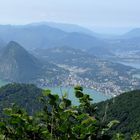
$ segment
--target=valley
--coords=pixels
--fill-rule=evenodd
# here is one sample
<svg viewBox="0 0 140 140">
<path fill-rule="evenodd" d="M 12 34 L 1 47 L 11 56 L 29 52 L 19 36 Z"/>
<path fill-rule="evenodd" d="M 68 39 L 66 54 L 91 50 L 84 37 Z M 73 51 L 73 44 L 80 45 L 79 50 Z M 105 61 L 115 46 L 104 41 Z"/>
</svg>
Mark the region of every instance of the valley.
<svg viewBox="0 0 140 140">
<path fill-rule="evenodd" d="M 132 37 L 131 39 L 126 36 L 126 34 L 122 36 L 118 36 L 111 38 L 103 38 L 103 35 L 97 34 L 84 28 L 78 26 L 72 25 L 63 25 L 58 29 L 57 23 L 50 25 L 52 23 L 41 23 L 39 24 L 33 24 L 17 26 L 7 25 L 0 26 L 1 51 L 0 52 L 0 79 L 9 82 L 32 83 L 42 88 L 62 86 L 63 87 L 79 85 L 83 86 L 83 87 L 92 89 L 102 93 L 113 97 L 118 95 L 123 92 L 131 90 L 138 89 L 140 84 L 139 55 L 139 42 L 138 37 Z M 73 32 L 75 28 L 77 28 L 77 32 Z M 14 32 L 17 36 L 11 36 Z M 133 63 L 137 60 L 138 65 Z"/>
<path fill-rule="evenodd" d="M 138 78 L 134 78 L 133 75 L 134 74 L 138 73 L 139 75 L 139 70 L 135 68 L 127 66 L 114 62 L 113 62 L 106 60 L 100 59 L 83 51 L 74 49 L 72 48 L 59 47 L 57 48 L 46 49 L 40 50 L 36 50 L 37 53 L 34 53 L 37 57 L 42 56 L 41 59 L 45 61 L 46 60 L 48 60 L 59 67 L 60 67 L 70 72 L 67 78 L 62 83 L 63 87 L 64 86 L 72 85 L 71 86 L 78 84 L 88 88 L 94 89 L 103 93 L 107 95 L 115 96 L 123 92 L 128 90 L 132 90 L 139 87 L 139 82 L 140 82 Z"/>
</svg>

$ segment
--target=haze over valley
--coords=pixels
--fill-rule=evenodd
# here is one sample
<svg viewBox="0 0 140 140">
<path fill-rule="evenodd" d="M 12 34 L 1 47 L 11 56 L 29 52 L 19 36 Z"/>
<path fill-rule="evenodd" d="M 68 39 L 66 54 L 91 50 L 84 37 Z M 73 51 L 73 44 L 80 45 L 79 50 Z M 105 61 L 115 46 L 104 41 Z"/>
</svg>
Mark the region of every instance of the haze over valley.
<svg viewBox="0 0 140 140">
<path fill-rule="evenodd" d="M 100 34 L 80 26 L 72 24 L 67 24 L 48 22 L 42 22 L 40 23 L 35 23 L 24 25 L 0 25 L 0 79 L 7 82 L 17 82 L 32 83 L 36 84 L 41 87 L 60 86 L 71 86 L 79 84 L 85 87 L 94 89 L 107 95 L 115 96 L 125 91 L 131 90 L 139 88 L 140 80 L 140 72 L 139 67 L 130 64 L 135 62 L 138 66 L 140 63 L 140 45 L 139 39 L 140 37 L 140 29 L 133 29 L 126 33 L 121 35 L 111 36 L 106 38 L 106 35 Z"/>
</svg>

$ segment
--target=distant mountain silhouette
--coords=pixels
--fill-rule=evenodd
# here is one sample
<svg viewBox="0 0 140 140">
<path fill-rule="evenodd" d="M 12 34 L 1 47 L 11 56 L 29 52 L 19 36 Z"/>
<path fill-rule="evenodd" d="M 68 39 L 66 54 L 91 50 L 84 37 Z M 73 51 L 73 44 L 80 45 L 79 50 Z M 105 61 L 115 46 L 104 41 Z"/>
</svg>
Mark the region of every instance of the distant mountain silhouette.
<svg viewBox="0 0 140 140">
<path fill-rule="evenodd" d="M 92 35 L 84 32 L 79 31 L 79 29 L 76 30 L 72 32 L 68 32 L 61 30 L 57 28 L 51 27 L 45 24 L 34 25 L 30 24 L 30 25 L 19 26 L 3 25 L 0 26 L 0 38 L 4 40 L 4 41 L 8 43 L 9 41 L 14 40 L 21 44 L 21 45 L 26 47 L 26 49 L 43 48 L 59 47 L 66 46 L 70 46 L 68 47 L 83 49 L 88 50 L 90 49 L 93 54 L 96 54 L 98 50 L 98 55 L 101 49 L 103 50 L 102 52 L 106 54 L 108 51 L 107 46 L 108 48 L 108 44 L 107 42 Z M 99 51 L 97 48 L 101 48 Z"/>
<path fill-rule="evenodd" d="M 10 41 L 7 46 L 3 48 L 3 50 L 0 57 L 0 78 L 11 81 L 24 82 L 28 81 L 32 79 L 36 78 L 36 77 L 39 73 L 41 68 L 41 64 L 35 57 L 30 54 L 21 46 L 17 43 L 13 41 Z"/>
<path fill-rule="evenodd" d="M 61 81 L 63 78 L 60 76 L 63 75 L 63 77 L 68 74 L 68 71 L 65 70 L 59 67 L 54 64 L 47 61 L 48 60 L 42 61 L 42 60 L 35 57 L 22 47 L 21 45 L 14 41 L 10 41 L 5 47 L 3 47 L 0 53 L 0 79 L 10 82 L 14 82 L 31 83 L 37 83 L 35 82 L 41 79 L 44 79 L 48 81 L 51 81 L 52 79 L 56 80 L 55 79 L 58 75 L 61 77 Z"/>
<path fill-rule="evenodd" d="M 50 22 L 37 22 L 39 23 L 34 23 L 29 25 L 35 25 L 33 26 L 40 25 L 47 25 L 54 28 L 57 28 L 66 32 L 70 32 L 69 33 L 73 32 L 77 32 L 86 34 L 94 36 L 101 36 L 101 35 L 85 27 L 83 27 L 79 25 L 74 24 L 64 23 Z"/>
<path fill-rule="evenodd" d="M 1 38 L 0 41 L 0 48 L 4 47 L 6 44 Z"/>
<path fill-rule="evenodd" d="M 136 28 L 132 29 L 132 30 L 128 32 L 123 35 L 124 38 L 138 38 L 139 37 L 140 39 L 140 28 Z"/>
</svg>

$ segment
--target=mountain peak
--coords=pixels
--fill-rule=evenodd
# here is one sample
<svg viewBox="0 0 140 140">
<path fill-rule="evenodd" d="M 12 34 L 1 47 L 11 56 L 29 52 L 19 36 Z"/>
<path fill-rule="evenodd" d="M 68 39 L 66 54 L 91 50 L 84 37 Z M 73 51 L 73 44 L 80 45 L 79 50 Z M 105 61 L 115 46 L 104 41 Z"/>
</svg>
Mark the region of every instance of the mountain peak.
<svg viewBox="0 0 140 140">
<path fill-rule="evenodd" d="M 2 56 L 1 54 L 0 61 L 0 78 L 5 78 L 6 80 L 18 82 L 22 82 L 26 81 L 24 79 L 27 81 L 35 77 L 35 75 L 37 75 L 40 69 L 41 65 L 39 61 L 21 46 L 21 45 L 14 41 L 10 41 L 3 49 Z"/>
<path fill-rule="evenodd" d="M 20 49 L 24 49 L 21 45 L 14 41 L 11 41 L 7 44 L 6 48 L 11 48 Z"/>
<path fill-rule="evenodd" d="M 30 57 L 30 54 L 18 43 L 14 41 L 10 41 L 3 49 L 3 56 L 4 58 L 7 57 L 22 58 L 26 58 Z"/>
<path fill-rule="evenodd" d="M 18 43 L 14 41 L 11 41 L 7 44 L 12 45 L 20 45 Z"/>
</svg>

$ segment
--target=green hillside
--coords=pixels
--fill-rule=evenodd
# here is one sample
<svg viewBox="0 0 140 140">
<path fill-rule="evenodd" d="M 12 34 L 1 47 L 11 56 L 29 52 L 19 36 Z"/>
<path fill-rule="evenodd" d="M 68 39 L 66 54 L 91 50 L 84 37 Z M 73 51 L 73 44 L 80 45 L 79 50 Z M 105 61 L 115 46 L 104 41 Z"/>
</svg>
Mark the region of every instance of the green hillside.
<svg viewBox="0 0 140 140">
<path fill-rule="evenodd" d="M 119 96 L 113 99 L 111 99 L 107 101 L 102 102 L 98 104 L 97 103 L 98 109 L 99 117 L 104 118 L 105 122 L 109 122 L 111 120 L 116 119 L 120 121 L 120 124 L 112 128 L 111 132 L 112 134 L 118 132 L 120 132 L 126 135 L 126 139 L 130 138 L 130 134 L 131 134 L 135 132 L 140 132 L 140 90 L 137 90 L 133 91 L 122 94 Z"/>
<path fill-rule="evenodd" d="M 27 111 L 31 114 L 40 109 L 40 105 L 38 101 L 38 98 L 41 96 L 42 90 L 31 84 L 9 84 L 0 88 L 0 112 L 2 113 L 3 108 L 9 107 L 14 103 L 23 108 L 27 109 Z"/>
</svg>

